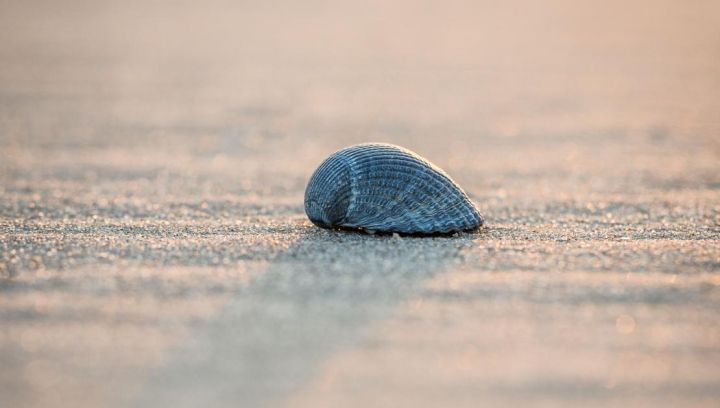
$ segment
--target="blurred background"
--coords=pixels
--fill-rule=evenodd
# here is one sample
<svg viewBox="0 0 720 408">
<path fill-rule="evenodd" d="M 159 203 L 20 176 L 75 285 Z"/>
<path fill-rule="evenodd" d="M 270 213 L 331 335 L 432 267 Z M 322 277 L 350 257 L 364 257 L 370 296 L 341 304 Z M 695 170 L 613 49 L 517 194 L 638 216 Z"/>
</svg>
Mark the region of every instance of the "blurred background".
<svg viewBox="0 0 720 408">
<path fill-rule="evenodd" d="M 332 316 L 306 314 L 303 325 L 314 328 L 292 346 L 273 342 L 281 335 L 262 313 L 250 319 L 266 323 L 252 339 L 231 349 L 223 360 L 265 352 L 242 381 L 256 381 L 248 407 L 268 402 L 291 406 L 354 406 L 517 404 L 715 405 L 720 378 L 718 246 L 720 197 L 720 1 L 303 1 L 0 1 L 0 364 L 0 406 L 55 406 L 59 395 L 68 406 L 103 406 L 172 400 L 197 379 L 196 403 L 234 404 L 243 393 L 227 395 L 198 379 L 198 362 L 181 364 L 188 377 L 171 382 L 146 381 L 144 376 L 180 361 L 169 351 L 207 331 L 202 324 L 232 326 L 220 310 L 252 310 L 236 292 L 256 275 L 276 276 L 252 291 L 275 290 L 283 279 L 328 266 L 307 248 L 347 257 L 346 269 L 361 272 L 365 266 L 356 259 L 377 259 L 373 292 L 389 285 L 443 288 L 448 294 L 421 314 L 415 306 L 427 292 L 405 293 L 409 305 L 387 301 L 383 312 L 357 320 L 372 339 L 343 332 L 341 322 L 354 320 L 339 307 Z M 471 194 L 488 220 L 489 231 L 458 248 L 410 240 L 405 255 L 435 257 L 432 269 L 452 271 L 445 281 L 383 281 L 383 272 L 407 268 L 378 244 L 314 235 L 302 212 L 304 183 L 321 160 L 339 148 L 366 141 L 393 142 L 416 151 L 444 168 Z M 361 294 L 341 302 L 358 283 L 352 279 L 315 298 L 309 282 L 290 292 L 290 311 L 331 299 L 352 310 L 372 307 Z M 269 387 L 288 360 L 301 369 L 285 387 Z M 322 337 L 324 350 L 309 361 L 295 359 Z M 436 377 L 391 370 L 399 361 L 415 361 L 414 373 L 436 373 Z M 465 350 L 451 371 L 440 362 L 453 350 Z M 360 342 L 360 350 L 338 356 L 333 350 Z M 629 340 L 643 318 L 652 330 Z M 392 316 L 401 319 L 380 330 L 365 321 L 384 322 Z M 415 334 L 412 338 L 388 336 L 388 327 Z M 547 282 L 537 271 L 568 272 Z M 488 297 L 493 302 L 496 321 L 484 314 Z M 489 331 L 496 333 L 479 346 L 467 346 Z M 473 283 L 492 292 L 466 292 Z M 217 355 L 202 364 L 223 365 Z"/>
<path fill-rule="evenodd" d="M 378 2 L 305 2 L 302 6 L 279 2 L 209 2 L 201 6 L 185 1 L 102 2 L 2 2 L 2 76 L 4 140 L 16 140 L 15 134 L 23 133 L 22 139 L 51 143 L 71 139 L 78 145 L 114 144 L 122 149 L 141 137 L 157 165 L 173 166 L 184 149 L 181 140 L 193 139 L 207 151 L 214 148 L 227 156 L 245 148 L 280 152 L 291 141 L 309 152 L 367 140 L 389 140 L 428 150 L 442 146 L 460 155 L 482 153 L 484 144 L 542 137 L 610 139 L 631 137 L 651 133 L 657 137 L 716 136 L 718 123 L 714 113 L 718 111 L 718 4 L 714 1 L 640 1 L 579 4 L 571 1 L 525 2 Z"/>
<path fill-rule="evenodd" d="M 542 171 L 543 162 L 570 162 L 567 170 L 581 178 L 583 170 L 613 172 L 608 163 L 633 163 L 633 173 L 611 181 L 624 188 L 636 185 L 637 177 L 716 182 L 714 166 L 694 170 L 672 165 L 680 156 L 668 153 L 663 171 L 640 159 L 652 146 L 633 147 L 632 140 L 703 139 L 714 144 L 718 133 L 719 46 L 718 5 L 716 1 L 640 1 L 579 4 L 571 1 L 527 2 L 335 2 L 312 2 L 296 5 L 279 2 L 212 2 L 199 6 L 192 2 L 33 2 L 2 2 L 1 57 L 3 164 L 7 173 L 18 160 L 36 177 L 72 171 L 63 154 L 79 156 L 96 170 L 184 172 L 192 161 L 208 171 L 245 174 L 241 181 L 232 173 L 224 186 L 255 183 L 280 166 L 296 166 L 273 176 L 273 183 L 300 189 L 313 165 L 334 150 L 361 141 L 385 141 L 407 146 L 454 170 L 457 178 L 482 178 L 474 169 L 464 176 L 465 167 L 488 160 L 515 172 Z M 518 145 L 537 144 L 533 154 L 520 153 Z M 691 142 L 671 152 L 695 154 Z M 248 155 L 260 159 L 249 162 L 233 160 Z M 126 168 L 128 153 L 133 156 L 132 170 Z"/>
</svg>

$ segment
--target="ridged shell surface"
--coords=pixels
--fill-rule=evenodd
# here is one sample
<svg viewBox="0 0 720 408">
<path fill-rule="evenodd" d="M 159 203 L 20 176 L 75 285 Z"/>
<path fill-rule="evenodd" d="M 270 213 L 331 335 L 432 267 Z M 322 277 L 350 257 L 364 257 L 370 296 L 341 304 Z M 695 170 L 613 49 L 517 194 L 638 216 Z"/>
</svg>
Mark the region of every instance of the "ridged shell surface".
<svg viewBox="0 0 720 408">
<path fill-rule="evenodd" d="M 334 153 L 321 164 L 311 177 L 305 192 L 304 206 L 307 215 L 314 224 L 324 228 L 344 228 L 357 229 L 373 232 L 394 232 L 412 234 L 427 234 L 474 230 L 482 225 L 483 219 L 465 192 L 442 170 L 417 154 L 401 147 L 389 144 L 370 143 L 351 146 Z"/>
</svg>

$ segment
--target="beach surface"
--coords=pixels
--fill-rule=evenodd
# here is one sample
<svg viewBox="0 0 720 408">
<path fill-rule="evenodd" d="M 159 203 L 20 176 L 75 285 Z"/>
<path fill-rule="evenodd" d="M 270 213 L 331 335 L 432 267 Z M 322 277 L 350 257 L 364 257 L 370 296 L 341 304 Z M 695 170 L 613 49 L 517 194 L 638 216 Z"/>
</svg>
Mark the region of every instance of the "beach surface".
<svg viewBox="0 0 720 408">
<path fill-rule="evenodd" d="M 546 2 L 406 1 L 322 2 L 208 2 L 0 1 L 0 407 L 448 407 L 509 406 L 546 407 L 716 407 L 720 405 L 720 4 L 716 1 L 557 1 Z M 370 141 L 394 143 L 415 151 L 442 167 L 471 195 L 487 222 L 480 232 L 430 238 L 377 236 L 318 229 L 306 219 L 302 202 L 306 181 L 324 158 L 344 146 Z"/>
</svg>

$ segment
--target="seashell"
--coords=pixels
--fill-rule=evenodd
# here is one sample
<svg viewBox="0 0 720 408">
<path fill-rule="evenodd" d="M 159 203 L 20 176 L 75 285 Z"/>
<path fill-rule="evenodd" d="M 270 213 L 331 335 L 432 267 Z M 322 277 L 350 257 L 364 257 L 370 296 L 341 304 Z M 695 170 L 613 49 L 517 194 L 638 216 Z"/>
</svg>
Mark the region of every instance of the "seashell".
<svg viewBox="0 0 720 408">
<path fill-rule="evenodd" d="M 304 205 L 306 214 L 315 225 L 325 228 L 356 229 L 371 233 L 378 232 L 414 234 L 430 234 L 474 230 L 483 225 L 483 218 L 465 192 L 442 170 L 414 152 L 392 144 L 369 143 L 351 146 L 336 152 L 326 159 L 313 173 L 305 191 Z"/>
</svg>

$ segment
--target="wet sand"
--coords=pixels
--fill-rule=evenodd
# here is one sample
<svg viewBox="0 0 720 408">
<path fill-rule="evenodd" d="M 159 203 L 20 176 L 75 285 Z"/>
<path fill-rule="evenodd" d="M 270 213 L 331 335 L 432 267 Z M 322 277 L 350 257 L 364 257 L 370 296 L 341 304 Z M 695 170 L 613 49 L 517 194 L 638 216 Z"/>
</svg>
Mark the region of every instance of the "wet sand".
<svg viewBox="0 0 720 408">
<path fill-rule="evenodd" d="M 720 397 L 720 9 L 717 2 L 570 2 L 487 4 L 472 2 L 384 2 L 284 4 L 279 2 L 211 3 L 201 8 L 190 3 L 136 2 L 117 4 L 75 1 L 0 3 L 0 267 L 0 406 L 35 407 L 245 406 L 249 407 L 718 406 Z M 376 236 L 319 230 L 303 214 L 302 200 L 306 180 L 325 156 L 347 145 L 369 141 L 396 143 L 420 153 L 446 170 L 475 199 L 488 225 L 477 233 L 431 238 Z"/>
</svg>

